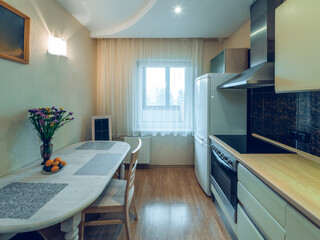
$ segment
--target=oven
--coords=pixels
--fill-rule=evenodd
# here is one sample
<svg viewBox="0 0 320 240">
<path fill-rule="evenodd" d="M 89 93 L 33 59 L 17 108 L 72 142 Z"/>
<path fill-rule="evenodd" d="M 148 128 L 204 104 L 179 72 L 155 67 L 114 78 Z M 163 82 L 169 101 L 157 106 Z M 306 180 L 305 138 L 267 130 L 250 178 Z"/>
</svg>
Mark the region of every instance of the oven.
<svg viewBox="0 0 320 240">
<path fill-rule="evenodd" d="M 216 193 L 214 197 L 215 198 L 219 197 L 221 201 L 219 202 L 224 204 L 223 208 L 226 209 L 228 215 L 233 219 L 234 223 L 236 223 L 237 217 L 236 219 L 237 213 L 236 215 L 237 203 L 237 170 L 236 159 L 227 152 L 217 144 L 212 143 L 211 148 L 211 174 L 210 181 Z"/>
<path fill-rule="evenodd" d="M 276 153 L 278 154 L 293 153 L 289 151 L 278 147 L 262 140 L 249 135 L 215 135 L 211 140 L 211 172 L 210 181 L 214 198 L 218 198 L 218 205 L 224 205 L 219 207 L 223 208 L 223 213 L 228 216 L 228 223 L 233 226 L 237 221 L 236 213 L 237 207 L 237 159 L 229 153 L 226 149 L 215 140 L 215 138 L 229 146 L 240 154 L 250 154 L 254 153 L 257 154 L 264 153 L 262 154 Z"/>
</svg>

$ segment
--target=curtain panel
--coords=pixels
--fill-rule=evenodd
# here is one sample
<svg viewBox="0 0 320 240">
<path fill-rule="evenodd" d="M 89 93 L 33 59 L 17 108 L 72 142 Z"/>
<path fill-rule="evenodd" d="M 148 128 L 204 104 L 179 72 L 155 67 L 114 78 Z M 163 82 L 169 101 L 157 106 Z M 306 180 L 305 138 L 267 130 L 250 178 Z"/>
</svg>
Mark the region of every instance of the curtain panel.
<svg viewBox="0 0 320 240">
<path fill-rule="evenodd" d="M 202 63 L 202 39 L 98 39 L 97 46 L 97 96 L 96 100 L 97 114 L 102 115 L 112 115 L 112 130 L 114 135 L 138 136 L 142 135 L 180 135 L 185 136 L 193 133 L 193 109 L 194 79 L 201 75 Z"/>
</svg>

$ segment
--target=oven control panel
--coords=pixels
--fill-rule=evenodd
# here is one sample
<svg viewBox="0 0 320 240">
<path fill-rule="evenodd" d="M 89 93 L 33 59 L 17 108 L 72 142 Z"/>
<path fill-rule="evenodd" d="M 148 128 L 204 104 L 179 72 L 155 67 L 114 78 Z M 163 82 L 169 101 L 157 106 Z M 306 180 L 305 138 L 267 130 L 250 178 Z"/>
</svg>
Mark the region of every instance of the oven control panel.
<svg viewBox="0 0 320 240">
<path fill-rule="evenodd" d="M 217 156 L 231 167 L 234 169 L 236 169 L 236 158 L 235 158 L 230 154 L 221 146 L 217 144 L 212 141 L 211 148 L 211 149 Z"/>
</svg>

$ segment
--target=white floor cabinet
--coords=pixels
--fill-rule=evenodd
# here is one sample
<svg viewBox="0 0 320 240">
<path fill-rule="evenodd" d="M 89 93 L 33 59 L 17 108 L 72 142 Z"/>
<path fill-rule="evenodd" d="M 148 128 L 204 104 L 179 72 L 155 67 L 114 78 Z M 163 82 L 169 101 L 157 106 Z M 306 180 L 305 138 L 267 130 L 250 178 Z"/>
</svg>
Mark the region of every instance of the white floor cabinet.
<svg viewBox="0 0 320 240">
<path fill-rule="evenodd" d="M 239 203 L 237 209 L 238 213 L 237 234 L 239 240 L 245 239 L 248 240 L 264 239 L 281 240 L 299 240 L 303 239 L 308 240 L 320 240 L 320 229 L 313 224 L 276 193 L 243 166 L 239 163 L 238 168 L 238 195 Z"/>
<path fill-rule="evenodd" d="M 320 229 L 318 228 L 314 225 L 301 214 L 299 212 L 289 205 L 288 205 L 286 213 L 286 217 L 287 221 L 286 226 L 286 239 L 291 240 L 315 240 L 315 239 L 319 240 L 320 238 Z"/>
</svg>

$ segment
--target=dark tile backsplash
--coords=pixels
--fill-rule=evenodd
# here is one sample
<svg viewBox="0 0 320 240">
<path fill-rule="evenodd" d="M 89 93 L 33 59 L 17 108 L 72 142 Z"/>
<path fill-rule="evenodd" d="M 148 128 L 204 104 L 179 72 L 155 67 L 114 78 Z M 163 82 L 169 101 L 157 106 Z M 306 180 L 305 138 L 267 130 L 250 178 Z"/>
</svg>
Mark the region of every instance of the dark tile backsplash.
<svg viewBox="0 0 320 240">
<path fill-rule="evenodd" d="M 248 89 L 248 134 L 255 133 L 285 144 L 299 149 L 317 156 L 320 156 L 320 92 L 283 93 L 276 94 L 273 87 L 265 87 L 267 88 Z M 308 143 L 296 142 L 291 135 L 292 130 L 300 131 L 310 134 L 310 142 Z"/>
</svg>

